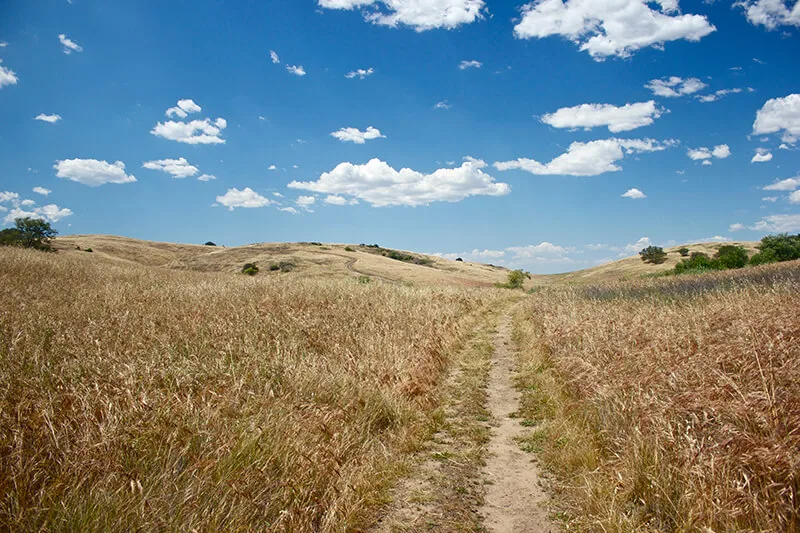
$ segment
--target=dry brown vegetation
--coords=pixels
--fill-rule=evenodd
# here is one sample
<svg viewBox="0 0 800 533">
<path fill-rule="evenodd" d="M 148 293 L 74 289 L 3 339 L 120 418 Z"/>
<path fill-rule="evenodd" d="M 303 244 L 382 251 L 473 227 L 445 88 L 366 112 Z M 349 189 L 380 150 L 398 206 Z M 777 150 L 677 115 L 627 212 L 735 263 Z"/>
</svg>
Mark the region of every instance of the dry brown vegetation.
<svg viewBox="0 0 800 533">
<path fill-rule="evenodd" d="M 355 245 L 308 243 L 260 243 L 230 248 L 145 241 L 109 235 L 74 235 L 56 238 L 55 247 L 66 255 L 85 254 L 84 249 L 91 248 L 95 256 L 107 260 L 180 270 L 238 273 L 245 263 L 256 263 L 261 269 L 261 276 L 277 275 L 281 273 L 269 273 L 268 266 L 273 263 L 290 262 L 297 266 L 290 275 L 300 278 L 335 279 L 365 275 L 377 280 L 428 286 L 477 287 L 491 287 L 497 282 L 505 282 L 508 269 L 475 263 L 460 262 L 419 254 L 413 254 L 430 261 L 430 266 L 411 264 L 378 255 L 372 249 Z"/>
<path fill-rule="evenodd" d="M 800 524 L 800 264 L 796 262 L 729 273 L 600 285 L 543 289 L 529 300 L 518 320 L 516 339 L 522 347 L 519 384 L 524 393 L 523 416 L 538 426 L 522 445 L 536 451 L 554 474 L 565 527 L 577 531 L 797 531 Z"/>
<path fill-rule="evenodd" d="M 18 249 L 0 250 L 0 473 L 0 530 L 10 530 L 343 531 L 363 524 L 404 466 L 404 459 L 433 429 L 432 413 L 449 360 L 471 330 L 476 316 L 497 303 L 500 291 L 419 288 L 377 283 L 360 284 L 351 279 L 306 280 L 296 276 L 246 276 L 153 268 L 103 256 L 103 251 L 48 254 Z"/>
</svg>

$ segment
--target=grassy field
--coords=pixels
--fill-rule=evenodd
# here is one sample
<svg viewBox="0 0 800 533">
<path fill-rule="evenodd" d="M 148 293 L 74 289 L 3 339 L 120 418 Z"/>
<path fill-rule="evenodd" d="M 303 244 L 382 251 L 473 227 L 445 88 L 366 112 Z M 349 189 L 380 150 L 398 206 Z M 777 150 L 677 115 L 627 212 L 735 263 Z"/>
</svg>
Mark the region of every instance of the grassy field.
<svg viewBox="0 0 800 533">
<path fill-rule="evenodd" d="M 537 452 L 555 476 L 558 506 L 568 531 L 747 531 L 760 532 L 797 531 L 800 526 L 800 264 L 795 262 L 728 273 L 586 286 L 545 288 L 536 294 L 517 317 L 516 339 L 521 348 L 519 385 L 525 394 L 520 414 L 537 427 L 522 445 Z"/>
<path fill-rule="evenodd" d="M 635 532 L 798 531 L 800 512 L 800 268 L 798 262 L 695 276 L 642 279 L 652 269 L 635 257 L 572 275 L 534 276 L 532 294 L 490 288 L 507 270 L 434 258 L 426 266 L 395 260 L 362 247 L 313 243 L 262 244 L 233 248 L 158 243 L 107 236 L 59 237 L 55 254 L 12 248 L 0 248 L 0 530 L 141 531 L 366 531 L 398 505 L 386 505 L 398 480 L 408 476 L 422 457 L 432 456 L 436 483 L 409 495 L 411 505 L 441 509 L 436 518 L 454 531 L 482 529 L 474 504 L 482 499 L 481 470 L 489 437 L 485 422 L 490 330 L 513 302 L 521 403 L 517 416 L 532 431 L 519 445 L 536 453 L 553 476 L 554 508 L 566 530 Z M 410 519 L 402 508 L 382 524 L 400 531 L 439 527 L 421 511 Z M 255 261 L 263 268 L 255 277 L 238 274 L 242 264 Z M 293 262 L 291 272 L 269 271 L 270 262 Z M 710 251 L 714 245 L 691 245 L 689 249 Z"/>
<path fill-rule="evenodd" d="M 421 288 L 379 283 L 359 284 L 355 278 L 321 279 L 203 273 L 147 267 L 130 261 L 105 259 L 100 252 L 51 254 L 7 248 L 0 253 L 0 464 L 0 530 L 129 530 L 226 531 L 265 529 L 276 531 L 343 531 L 367 522 L 391 482 L 402 472 L 405 453 L 414 450 L 432 429 L 430 415 L 452 355 L 463 342 L 480 314 L 495 304 L 501 291 Z"/>
</svg>

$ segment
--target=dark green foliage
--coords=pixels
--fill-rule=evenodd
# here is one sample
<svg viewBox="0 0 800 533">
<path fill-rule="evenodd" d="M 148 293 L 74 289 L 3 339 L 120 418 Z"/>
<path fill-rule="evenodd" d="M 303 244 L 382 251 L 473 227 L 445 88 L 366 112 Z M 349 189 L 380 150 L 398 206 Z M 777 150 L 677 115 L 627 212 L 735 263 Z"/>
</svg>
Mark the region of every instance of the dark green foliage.
<svg viewBox="0 0 800 533">
<path fill-rule="evenodd" d="M 242 268 L 241 272 L 244 274 L 250 275 L 252 276 L 256 275 L 259 271 L 259 269 L 255 263 L 245 263 L 245 264 Z"/>
<path fill-rule="evenodd" d="M 706 254 L 699 252 L 691 252 L 689 259 L 683 260 L 675 266 L 675 273 L 677 274 L 702 272 L 721 269 L 719 261 L 711 258 Z"/>
<path fill-rule="evenodd" d="M 203 244 L 206 246 L 216 246 L 216 244 L 212 241 L 208 241 Z"/>
<path fill-rule="evenodd" d="M 683 257 L 688 257 L 690 252 L 690 251 L 687 247 L 683 247 L 677 250 L 679 254 Z"/>
<path fill-rule="evenodd" d="M 280 261 L 282 262 L 274 263 L 270 264 L 269 269 L 271 271 L 291 272 L 295 268 L 295 264 L 291 262 L 285 261 Z"/>
<path fill-rule="evenodd" d="M 15 228 L 11 228 L 0 231 L 0 245 L 8 245 L 25 247 L 45 251 L 54 251 L 50 243 L 53 238 L 59 233 L 50 226 L 48 222 L 42 219 L 27 217 L 15 219 Z"/>
<path fill-rule="evenodd" d="M 8 228 L 0 231 L 0 245 L 7 246 L 13 246 L 20 245 L 22 238 L 22 234 L 18 229 L 14 228 Z"/>
<path fill-rule="evenodd" d="M 508 281 L 505 283 L 496 283 L 495 286 L 499 288 L 503 288 L 516 289 L 523 288 L 523 285 L 526 278 L 530 280 L 530 274 L 525 272 L 522 270 L 515 270 L 508 273 Z"/>
<path fill-rule="evenodd" d="M 359 284 L 367 284 L 371 282 L 371 278 L 369 276 L 363 275 L 356 278 L 356 279 Z"/>
<path fill-rule="evenodd" d="M 717 262 L 720 269 L 734 269 L 744 267 L 748 261 L 748 255 L 746 249 L 740 246 L 730 245 L 723 245 L 718 250 L 713 259 Z"/>
<path fill-rule="evenodd" d="M 751 257 L 749 263 L 755 266 L 765 264 L 778 262 L 777 256 L 774 250 L 769 249 L 762 251 L 755 254 Z"/>
<path fill-rule="evenodd" d="M 761 242 L 757 247 L 760 251 L 751 258 L 751 264 L 763 264 L 773 262 L 787 261 L 796 259 L 800 259 L 800 234 L 794 235 L 790 235 L 786 233 L 782 233 L 774 236 L 766 236 L 762 238 Z"/>
<path fill-rule="evenodd" d="M 91 248 L 87 248 L 85 251 L 85 252 L 92 253 L 93 253 L 93 249 Z"/>
<path fill-rule="evenodd" d="M 649 246 L 641 251 L 639 254 L 641 258 L 645 263 L 658 264 L 663 263 L 666 259 L 667 255 L 661 247 L 653 246 Z"/>
<path fill-rule="evenodd" d="M 385 257 L 404 262 L 425 266 L 429 266 L 433 264 L 432 259 L 421 257 L 391 249 L 382 248 L 376 244 L 368 245 L 361 244 L 360 247 L 367 248 L 370 253 L 380 254 Z"/>
<path fill-rule="evenodd" d="M 463 259 L 459 257 L 454 260 L 458 262 L 463 262 Z"/>
<path fill-rule="evenodd" d="M 348 246 L 347 246 L 343 249 L 348 252 L 353 252 L 355 251 L 352 247 Z"/>
</svg>

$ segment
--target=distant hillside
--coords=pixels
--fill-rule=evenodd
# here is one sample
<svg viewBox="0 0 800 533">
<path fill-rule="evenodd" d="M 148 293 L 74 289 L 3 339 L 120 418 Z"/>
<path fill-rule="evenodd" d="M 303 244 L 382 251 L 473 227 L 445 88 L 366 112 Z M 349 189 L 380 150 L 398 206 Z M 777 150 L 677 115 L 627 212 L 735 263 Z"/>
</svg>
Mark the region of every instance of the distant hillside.
<svg viewBox="0 0 800 533">
<path fill-rule="evenodd" d="M 757 252 L 756 246 L 759 242 L 747 242 L 737 241 L 732 242 L 697 243 L 681 245 L 665 248 L 668 257 L 664 263 L 657 265 L 644 263 L 638 255 L 628 257 L 591 268 L 567 273 L 548 276 L 536 277 L 535 281 L 545 284 L 560 283 L 587 283 L 620 280 L 639 277 L 649 274 L 662 272 L 673 269 L 683 258 L 677 251 L 684 246 L 692 252 L 701 252 L 713 256 L 721 245 L 735 245 L 744 247 L 750 256 Z"/>
<path fill-rule="evenodd" d="M 54 245 L 61 253 L 80 254 L 90 257 L 84 250 L 91 249 L 94 260 L 122 261 L 163 268 L 209 272 L 224 272 L 239 273 L 244 263 L 256 263 L 260 269 L 260 275 L 282 275 L 312 277 L 368 276 L 372 279 L 386 282 L 473 287 L 491 287 L 494 283 L 506 281 L 508 269 L 476 263 L 455 261 L 427 255 L 375 246 L 311 243 L 261 243 L 235 247 L 192 245 L 147 241 L 108 235 L 73 235 L 58 237 Z M 283 270 L 270 271 L 270 266 L 282 264 Z"/>
</svg>

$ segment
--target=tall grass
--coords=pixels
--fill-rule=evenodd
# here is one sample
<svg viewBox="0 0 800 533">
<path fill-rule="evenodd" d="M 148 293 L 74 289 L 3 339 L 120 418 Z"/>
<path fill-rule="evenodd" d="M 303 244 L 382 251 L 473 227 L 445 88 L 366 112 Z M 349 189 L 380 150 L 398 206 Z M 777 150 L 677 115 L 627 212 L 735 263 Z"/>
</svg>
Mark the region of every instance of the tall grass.
<svg viewBox="0 0 800 533">
<path fill-rule="evenodd" d="M 0 527 L 5 530 L 343 531 L 362 525 L 403 463 L 403 454 L 414 449 L 430 429 L 429 412 L 452 353 L 464 339 L 476 314 L 495 301 L 492 293 L 359 284 L 349 280 L 320 282 L 170 271 L 101 261 L 95 257 L 3 249 L 0 255 Z"/>
<path fill-rule="evenodd" d="M 800 524 L 800 264 L 755 269 L 749 272 L 672 280 L 655 280 L 582 288 L 544 289 L 529 299 L 524 314 L 518 317 L 516 337 L 523 347 L 519 383 L 524 393 L 523 415 L 539 423 L 526 444 L 541 451 L 542 459 L 555 476 L 567 528 L 576 531 L 798 531 Z"/>
</svg>

